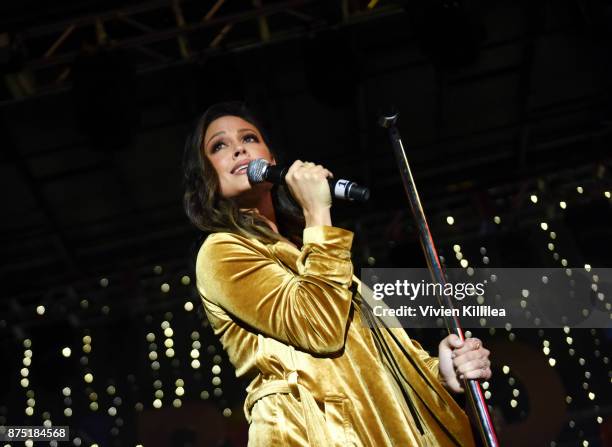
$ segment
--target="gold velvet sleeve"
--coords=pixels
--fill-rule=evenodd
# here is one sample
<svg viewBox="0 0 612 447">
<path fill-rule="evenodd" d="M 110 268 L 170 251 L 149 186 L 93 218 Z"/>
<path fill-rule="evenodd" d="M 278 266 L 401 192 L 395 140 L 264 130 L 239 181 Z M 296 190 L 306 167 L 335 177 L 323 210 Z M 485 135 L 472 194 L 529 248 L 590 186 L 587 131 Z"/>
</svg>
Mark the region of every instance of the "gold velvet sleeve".
<svg viewBox="0 0 612 447">
<path fill-rule="evenodd" d="M 404 330 L 400 328 L 391 328 L 390 330 L 395 333 L 401 335 L 397 338 L 403 341 L 404 347 L 415 353 L 418 357 L 433 374 L 438 380 L 442 380 L 439 374 L 439 357 L 432 357 L 422 346 L 418 341 L 408 336 Z"/>
<path fill-rule="evenodd" d="M 353 269 L 350 255 L 353 233 L 336 227 L 318 226 L 306 228 L 303 234 L 303 246 L 297 261 L 297 275 L 287 270 L 271 255 L 265 245 L 230 233 L 217 233 L 209 236 L 201 248 L 196 263 L 198 288 L 204 296 L 247 324 L 267 335 L 306 351 L 323 354 L 342 350 L 352 295 L 350 291 Z"/>
</svg>

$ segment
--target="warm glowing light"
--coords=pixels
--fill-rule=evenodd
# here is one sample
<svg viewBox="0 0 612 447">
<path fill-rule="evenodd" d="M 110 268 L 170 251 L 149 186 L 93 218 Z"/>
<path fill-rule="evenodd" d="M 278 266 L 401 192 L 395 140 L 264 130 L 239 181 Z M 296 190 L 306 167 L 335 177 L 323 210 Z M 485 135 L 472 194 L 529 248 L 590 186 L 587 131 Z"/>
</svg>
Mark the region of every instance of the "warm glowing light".
<svg viewBox="0 0 612 447">
<path fill-rule="evenodd" d="M 499 224 L 501 223 L 501 219 L 500 216 L 494 216 L 494 220 L 493 218 L 495 224 Z"/>
<path fill-rule="evenodd" d="M 153 403 L 153 407 L 157 409 L 161 408 L 162 406 L 162 401 L 159 399 L 155 399 Z"/>
<path fill-rule="evenodd" d="M 43 315 L 45 312 L 45 307 L 43 305 L 39 305 L 38 307 L 37 305 L 36 311 L 38 315 Z"/>
<path fill-rule="evenodd" d="M 169 292 L 170 288 L 170 285 L 167 283 L 163 283 L 160 288 L 161 288 L 161 291 L 165 293 Z"/>
<path fill-rule="evenodd" d="M 559 204 L 560 208 L 565 209 L 566 209 L 567 205 L 565 201 L 560 201 Z"/>
<path fill-rule="evenodd" d="M 184 309 L 187 311 L 192 311 L 194 308 L 194 306 L 192 302 L 190 301 L 186 301 L 184 305 Z"/>
<path fill-rule="evenodd" d="M 92 383 L 93 381 L 93 375 L 90 373 L 86 373 L 84 376 L 84 381 L 87 383 Z"/>
<path fill-rule="evenodd" d="M 453 225 L 454 223 L 454 217 L 452 216 L 447 216 L 446 221 L 448 225 Z"/>
<path fill-rule="evenodd" d="M 189 285 L 191 281 L 190 277 L 186 275 L 183 275 L 181 279 L 181 283 L 184 285 Z"/>
<path fill-rule="evenodd" d="M 537 195 L 533 194 L 530 197 L 530 199 L 534 204 L 538 202 L 538 198 Z"/>
<path fill-rule="evenodd" d="M 71 349 L 68 347 L 64 347 L 62 350 L 62 355 L 67 358 L 70 357 L 71 353 Z"/>
<path fill-rule="evenodd" d="M 168 327 L 164 329 L 164 335 L 167 337 L 171 337 L 173 336 L 173 332 L 172 328 Z"/>
<path fill-rule="evenodd" d="M 545 222 L 541 222 L 540 224 L 540 228 L 545 231 L 548 229 L 548 224 Z"/>
</svg>

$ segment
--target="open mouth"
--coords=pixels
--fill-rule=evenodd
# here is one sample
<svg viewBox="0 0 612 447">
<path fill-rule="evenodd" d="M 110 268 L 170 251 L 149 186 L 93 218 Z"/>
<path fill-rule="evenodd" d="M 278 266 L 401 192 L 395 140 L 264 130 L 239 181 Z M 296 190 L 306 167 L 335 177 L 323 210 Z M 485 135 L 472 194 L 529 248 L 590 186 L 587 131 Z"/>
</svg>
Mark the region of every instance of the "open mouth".
<svg viewBox="0 0 612 447">
<path fill-rule="evenodd" d="M 246 173 L 248 166 L 248 164 L 246 164 L 234 170 L 233 174 L 236 175 L 241 175 Z"/>
<path fill-rule="evenodd" d="M 250 160 L 248 160 L 243 163 L 241 163 L 236 167 L 233 169 L 232 174 L 237 175 L 242 175 L 246 173 L 247 171 L 248 165 Z"/>
</svg>

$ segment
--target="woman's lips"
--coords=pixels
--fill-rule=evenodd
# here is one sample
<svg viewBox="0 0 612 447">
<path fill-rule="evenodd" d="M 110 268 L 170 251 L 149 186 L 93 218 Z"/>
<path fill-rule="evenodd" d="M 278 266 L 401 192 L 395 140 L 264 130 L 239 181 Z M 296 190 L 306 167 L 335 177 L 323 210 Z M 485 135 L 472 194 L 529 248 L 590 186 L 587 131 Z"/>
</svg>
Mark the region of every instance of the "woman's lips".
<svg viewBox="0 0 612 447">
<path fill-rule="evenodd" d="M 241 175 L 245 173 L 249 163 L 252 160 L 248 159 L 240 162 L 236 164 L 231 173 L 235 175 Z"/>
<path fill-rule="evenodd" d="M 245 165 L 240 167 L 235 170 L 234 170 L 233 174 L 236 175 L 242 175 L 246 174 L 247 170 L 248 164 Z"/>
</svg>

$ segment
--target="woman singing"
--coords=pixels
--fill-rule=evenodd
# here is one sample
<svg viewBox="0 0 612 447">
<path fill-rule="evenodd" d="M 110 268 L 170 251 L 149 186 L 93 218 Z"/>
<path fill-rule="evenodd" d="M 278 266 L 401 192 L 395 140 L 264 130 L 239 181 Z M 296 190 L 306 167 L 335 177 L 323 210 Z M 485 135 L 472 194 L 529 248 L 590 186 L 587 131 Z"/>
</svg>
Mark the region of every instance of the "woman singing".
<svg viewBox="0 0 612 447">
<path fill-rule="evenodd" d="M 297 161 L 290 166 L 284 187 L 265 183 L 250 185 L 245 171 L 249 160 L 262 158 L 275 165 L 275 155 L 268 146 L 269 140 L 255 118 L 241 103 L 223 103 L 212 106 L 204 113 L 187 142 L 185 154 L 185 209 L 191 221 L 207 236 L 198 253 L 196 264 L 197 286 L 209 321 L 240 377 L 251 377 L 244 408 L 249 425 L 249 446 L 375 446 L 474 446 L 467 417 L 448 392 L 463 392 L 460 379 L 488 379 L 491 375 L 489 353 L 476 338 L 461 342 L 455 334 L 440 341 L 438 357 L 431 357 L 400 328 L 368 327 L 362 322 L 375 317 L 362 305 L 361 283 L 353 274 L 351 259 L 352 232 L 333 226 L 330 215 L 331 199 L 327 179 L 333 173 L 311 162 Z M 288 198 L 289 192 L 302 209 L 297 209 Z"/>
</svg>

